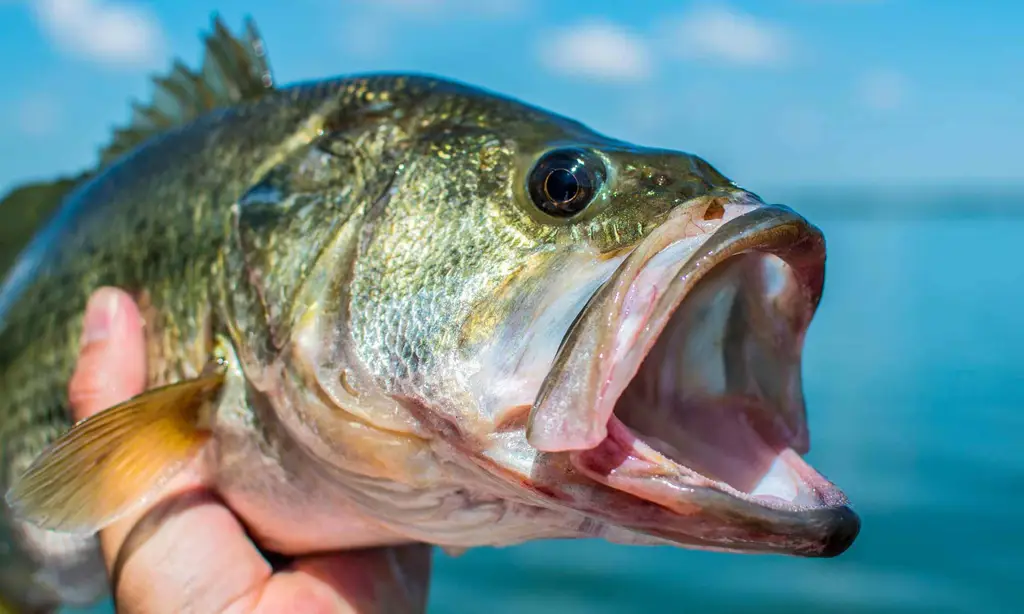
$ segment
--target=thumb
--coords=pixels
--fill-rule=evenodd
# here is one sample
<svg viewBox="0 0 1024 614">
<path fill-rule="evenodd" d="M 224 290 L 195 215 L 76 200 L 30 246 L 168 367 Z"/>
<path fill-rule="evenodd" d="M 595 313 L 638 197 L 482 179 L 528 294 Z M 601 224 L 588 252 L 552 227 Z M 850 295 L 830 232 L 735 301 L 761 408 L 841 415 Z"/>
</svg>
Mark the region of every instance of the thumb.
<svg viewBox="0 0 1024 614">
<path fill-rule="evenodd" d="M 146 384 L 145 346 L 143 332 L 143 322 L 134 301 L 126 292 L 112 288 L 100 288 L 89 298 L 84 318 L 81 346 L 77 366 L 69 386 L 69 400 L 75 420 L 80 420 L 124 401 L 144 391 Z"/>
</svg>

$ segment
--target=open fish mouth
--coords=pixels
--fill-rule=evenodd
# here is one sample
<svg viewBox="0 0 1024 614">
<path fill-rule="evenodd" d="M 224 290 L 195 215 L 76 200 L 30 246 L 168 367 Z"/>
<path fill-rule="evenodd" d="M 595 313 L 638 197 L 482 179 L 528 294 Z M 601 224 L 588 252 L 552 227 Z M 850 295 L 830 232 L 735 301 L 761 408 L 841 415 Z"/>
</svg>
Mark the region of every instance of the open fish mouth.
<svg viewBox="0 0 1024 614">
<path fill-rule="evenodd" d="M 526 437 L 540 451 L 569 453 L 572 465 L 588 478 L 671 513 L 641 527 L 627 505 L 604 511 L 612 522 L 669 540 L 707 549 L 774 552 L 808 556 L 835 556 L 849 548 L 859 531 L 859 520 L 842 492 L 802 459 L 809 447 L 801 379 L 801 357 L 804 337 L 820 299 L 824 280 L 825 245 L 821 232 L 792 210 L 746 196 L 708 199 L 707 207 L 689 207 L 664 223 L 635 249 L 591 301 L 568 334 L 534 405 Z M 718 217 L 717 224 L 703 224 L 709 217 Z"/>
</svg>

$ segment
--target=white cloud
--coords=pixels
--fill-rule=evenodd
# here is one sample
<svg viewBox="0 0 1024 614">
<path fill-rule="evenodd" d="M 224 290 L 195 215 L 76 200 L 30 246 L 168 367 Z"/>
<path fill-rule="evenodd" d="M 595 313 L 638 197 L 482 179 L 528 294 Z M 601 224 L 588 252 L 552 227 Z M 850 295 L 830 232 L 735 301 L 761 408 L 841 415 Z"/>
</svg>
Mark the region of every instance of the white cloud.
<svg viewBox="0 0 1024 614">
<path fill-rule="evenodd" d="M 517 17 L 525 12 L 533 0 L 363 0 L 355 3 L 356 10 L 347 11 L 340 29 L 342 49 L 355 56 L 367 59 L 378 57 L 391 49 L 397 37 L 395 29 L 401 25 L 430 23 L 431 27 L 457 19 L 470 19 L 480 21 L 492 21 Z"/>
<path fill-rule="evenodd" d="M 55 133 L 59 127 L 61 114 L 61 108 L 56 98 L 51 95 L 36 93 L 25 96 L 20 100 L 14 110 L 15 128 L 23 134 L 30 137 L 44 137 Z"/>
<path fill-rule="evenodd" d="M 668 53 L 684 59 L 714 61 L 732 64 L 758 66 L 777 65 L 787 60 L 791 52 L 791 45 L 785 32 L 779 27 L 742 12 L 722 6 L 703 5 L 695 8 L 670 22 L 666 30 L 666 44 Z"/>
<path fill-rule="evenodd" d="M 872 110 L 883 111 L 895 110 L 903 105 L 906 99 L 908 87 L 906 80 L 900 73 L 886 69 L 878 69 L 866 73 L 860 78 L 856 86 L 857 97 L 861 104 Z"/>
<path fill-rule="evenodd" d="M 107 2 L 103 0 L 35 0 L 31 4 L 34 13 L 44 31 L 60 48 L 89 60 L 116 67 L 127 68 L 145 68 L 161 64 L 164 59 L 165 41 L 163 32 L 154 15 L 144 8 L 126 3 Z"/>
<path fill-rule="evenodd" d="M 617 25 L 604 21 L 588 21 L 568 28 L 550 32 L 541 39 L 538 50 L 542 63 L 554 72 L 597 80 L 614 81 L 638 81 L 650 76 L 652 62 L 650 51 L 643 41 Z"/>
</svg>

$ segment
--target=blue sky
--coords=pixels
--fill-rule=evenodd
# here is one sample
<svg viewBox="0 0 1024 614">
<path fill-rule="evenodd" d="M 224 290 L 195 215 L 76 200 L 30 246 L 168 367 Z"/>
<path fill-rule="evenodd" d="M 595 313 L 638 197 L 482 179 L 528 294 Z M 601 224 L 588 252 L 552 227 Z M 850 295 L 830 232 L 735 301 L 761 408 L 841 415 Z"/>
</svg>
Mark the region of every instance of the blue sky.
<svg viewBox="0 0 1024 614">
<path fill-rule="evenodd" d="M 594 0 L 586 2 L 539 0 L 253 0 L 149 2 L 122 0 L 0 0 L 0 51 L 5 71 L 0 96 L 0 193 L 20 182 L 78 170 L 92 163 L 111 126 L 126 121 L 131 98 L 149 98 L 149 73 L 164 69 L 175 55 L 193 64 L 200 58 L 199 33 L 209 27 L 211 12 L 219 10 L 231 28 L 239 28 L 246 13 L 254 17 L 267 42 L 272 65 L 279 83 L 376 70 L 407 70 L 439 74 L 493 89 L 580 119 L 600 131 L 632 142 L 697 152 L 747 188 L 811 184 L 1024 184 L 1024 35 L 1024 3 L 992 0 L 798 0 L 742 1 Z"/>
</svg>

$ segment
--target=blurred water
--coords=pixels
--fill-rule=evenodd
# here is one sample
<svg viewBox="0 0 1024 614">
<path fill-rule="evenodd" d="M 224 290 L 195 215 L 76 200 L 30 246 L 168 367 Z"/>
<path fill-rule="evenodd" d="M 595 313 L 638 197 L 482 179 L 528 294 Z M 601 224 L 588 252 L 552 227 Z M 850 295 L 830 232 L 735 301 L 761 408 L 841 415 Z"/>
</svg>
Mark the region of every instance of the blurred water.
<svg viewBox="0 0 1024 614">
<path fill-rule="evenodd" d="M 851 550 L 837 559 L 817 560 L 695 552 L 669 548 L 622 547 L 593 541 L 536 543 L 505 549 L 477 549 L 460 557 L 436 556 L 429 612 L 452 614 L 679 612 L 980 612 L 1024 612 L 1024 531 L 1019 521 L 1024 504 L 1024 372 L 1020 357 L 1024 341 L 1024 220 L 999 202 L 989 209 L 1004 211 L 1003 217 L 951 214 L 928 218 L 917 215 L 888 215 L 877 207 L 869 217 L 854 199 L 821 207 L 796 195 L 788 201 L 822 227 L 829 243 L 826 295 L 806 342 L 805 381 L 812 435 L 811 461 L 846 491 L 864 521 L 861 536 Z"/>
<path fill-rule="evenodd" d="M 794 203 L 825 230 L 829 251 L 825 298 L 806 341 L 805 384 L 812 437 L 811 461 L 846 491 L 864 521 L 860 538 L 844 556 L 827 561 L 617 546 L 596 542 L 547 542 L 506 549 L 480 549 L 456 558 L 437 556 L 430 611 L 439 613 L 708 612 L 1024 612 L 1024 388 L 1024 249 L 1024 220 L 1010 218 L 922 220 L 826 215 Z"/>
</svg>

